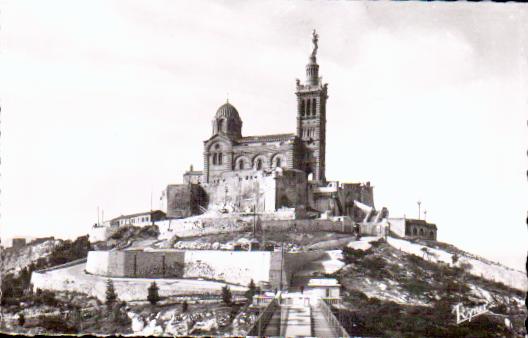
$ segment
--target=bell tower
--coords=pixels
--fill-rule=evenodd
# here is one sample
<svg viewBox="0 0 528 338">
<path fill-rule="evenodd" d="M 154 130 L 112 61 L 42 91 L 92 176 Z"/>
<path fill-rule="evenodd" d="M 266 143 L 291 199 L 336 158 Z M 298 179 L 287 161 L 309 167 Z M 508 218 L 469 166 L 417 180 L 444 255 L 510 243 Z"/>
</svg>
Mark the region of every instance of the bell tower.
<svg viewBox="0 0 528 338">
<path fill-rule="evenodd" d="M 308 175 L 312 174 L 312 180 L 321 182 L 325 182 L 325 157 L 326 135 L 326 102 L 328 97 L 327 92 L 327 84 L 323 85 L 321 76 L 319 78 L 319 66 L 317 63 L 316 56 L 318 48 L 318 35 L 314 29 L 312 36 L 313 49 L 306 67 L 306 80 L 303 84 L 298 78 L 296 87 L 297 105 L 297 135 L 301 141 L 303 150 L 300 160 L 301 167 Z"/>
</svg>

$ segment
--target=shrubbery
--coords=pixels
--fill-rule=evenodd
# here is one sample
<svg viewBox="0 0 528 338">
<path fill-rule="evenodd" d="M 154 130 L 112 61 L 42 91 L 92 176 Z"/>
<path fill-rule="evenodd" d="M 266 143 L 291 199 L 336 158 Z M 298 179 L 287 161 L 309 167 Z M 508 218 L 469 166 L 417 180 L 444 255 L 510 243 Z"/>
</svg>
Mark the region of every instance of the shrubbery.
<svg viewBox="0 0 528 338">
<path fill-rule="evenodd" d="M 232 294 L 230 289 L 229 286 L 225 285 L 226 286 L 222 287 L 222 301 L 227 305 L 231 305 L 232 303 Z"/>
<path fill-rule="evenodd" d="M 109 308 L 110 307 L 117 301 L 117 295 L 114 288 L 113 281 L 110 279 L 107 280 L 105 295 L 106 299 L 106 304 Z"/>
<path fill-rule="evenodd" d="M 158 292 L 159 288 L 156 283 L 157 282 L 152 282 L 148 289 L 148 293 L 147 300 L 153 305 L 155 305 L 160 299 L 159 293 Z"/>
</svg>

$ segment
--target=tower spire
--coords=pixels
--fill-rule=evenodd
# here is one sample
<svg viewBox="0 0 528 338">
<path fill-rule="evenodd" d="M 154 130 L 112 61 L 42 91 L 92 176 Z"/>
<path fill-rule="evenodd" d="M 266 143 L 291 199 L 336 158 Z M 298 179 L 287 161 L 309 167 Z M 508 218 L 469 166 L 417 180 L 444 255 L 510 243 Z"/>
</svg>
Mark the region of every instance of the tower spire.
<svg viewBox="0 0 528 338">
<path fill-rule="evenodd" d="M 319 69 L 319 64 L 318 66 L 316 58 L 318 47 L 318 39 L 319 37 L 314 28 L 312 34 L 312 38 L 313 48 L 309 59 L 309 63 L 306 66 L 306 72 L 307 84 L 312 85 L 319 85 L 319 77 L 318 73 Z"/>
<path fill-rule="evenodd" d="M 316 56 L 318 48 L 318 33 L 317 35 L 315 28 L 312 33 L 312 37 L 313 49 L 311 54 L 310 61 L 314 62 L 315 64 L 316 60 Z"/>
</svg>

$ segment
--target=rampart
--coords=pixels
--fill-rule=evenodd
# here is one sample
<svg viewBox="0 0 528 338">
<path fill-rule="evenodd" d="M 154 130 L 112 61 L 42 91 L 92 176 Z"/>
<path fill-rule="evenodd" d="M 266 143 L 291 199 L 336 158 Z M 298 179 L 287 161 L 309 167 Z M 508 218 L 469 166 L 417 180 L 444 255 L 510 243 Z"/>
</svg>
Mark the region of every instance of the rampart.
<svg viewBox="0 0 528 338">
<path fill-rule="evenodd" d="M 333 232 L 352 233 L 353 229 L 353 225 L 351 222 L 347 222 L 327 220 L 321 220 L 317 219 L 313 220 L 307 219 L 302 219 L 300 220 L 262 220 L 262 227 L 264 231 L 289 231 L 312 232 L 322 231 Z"/>
<path fill-rule="evenodd" d="M 247 285 L 252 278 L 255 283 L 263 282 L 275 288 L 280 286 L 281 275 L 283 285 L 288 286 L 292 276 L 306 264 L 323 256 L 325 251 L 308 251 L 283 254 L 279 251 L 227 251 L 205 250 L 160 250 L 142 251 L 89 251 L 86 267 L 86 272 L 90 274 L 109 277 L 167 278 L 201 278 L 211 280 L 223 281 L 234 284 Z"/>
</svg>

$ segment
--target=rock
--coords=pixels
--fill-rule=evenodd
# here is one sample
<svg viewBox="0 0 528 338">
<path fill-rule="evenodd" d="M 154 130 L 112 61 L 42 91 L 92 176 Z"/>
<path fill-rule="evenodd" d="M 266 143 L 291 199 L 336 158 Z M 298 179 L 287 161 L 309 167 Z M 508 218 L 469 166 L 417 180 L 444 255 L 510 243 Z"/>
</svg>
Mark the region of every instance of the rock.
<svg viewBox="0 0 528 338">
<path fill-rule="evenodd" d="M 141 318 L 141 316 L 132 312 L 127 312 L 127 316 L 131 319 L 132 323 L 131 324 L 131 328 L 134 333 L 138 333 L 144 330 L 145 324 L 143 318 Z"/>
<path fill-rule="evenodd" d="M 143 329 L 143 333 L 142 331 L 141 335 L 148 336 L 159 336 L 163 334 L 164 332 L 162 326 L 158 325 L 157 321 L 155 320 L 153 320 L 148 323 L 148 325 Z"/>
</svg>

